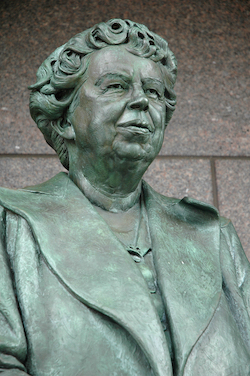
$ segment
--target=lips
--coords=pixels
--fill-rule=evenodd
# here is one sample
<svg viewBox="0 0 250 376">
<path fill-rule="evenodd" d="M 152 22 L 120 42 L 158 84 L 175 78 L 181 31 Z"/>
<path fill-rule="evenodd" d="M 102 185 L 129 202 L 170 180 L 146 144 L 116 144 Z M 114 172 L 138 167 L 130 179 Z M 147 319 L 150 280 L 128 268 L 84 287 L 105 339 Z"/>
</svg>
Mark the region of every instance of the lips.
<svg viewBox="0 0 250 376">
<path fill-rule="evenodd" d="M 144 134 L 152 133 L 153 131 L 152 125 L 144 121 L 142 121 L 139 119 L 135 119 L 127 122 L 122 123 L 117 125 L 117 127 L 127 129 L 128 131 Z"/>
</svg>

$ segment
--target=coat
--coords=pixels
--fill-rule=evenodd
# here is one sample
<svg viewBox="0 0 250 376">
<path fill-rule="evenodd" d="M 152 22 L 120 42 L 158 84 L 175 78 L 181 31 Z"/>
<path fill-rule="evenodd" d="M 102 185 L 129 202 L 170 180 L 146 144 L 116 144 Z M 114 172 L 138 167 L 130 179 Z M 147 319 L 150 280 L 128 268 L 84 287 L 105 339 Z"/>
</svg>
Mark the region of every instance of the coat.
<svg viewBox="0 0 250 376">
<path fill-rule="evenodd" d="M 0 367 L 3 376 L 19 376 L 29 374 L 33 376 L 193 376 L 250 376 L 250 266 L 230 221 L 220 218 L 216 209 L 209 205 L 187 198 L 180 200 L 165 197 L 157 193 L 144 182 L 143 189 L 148 216 L 155 268 L 168 322 L 175 358 L 171 361 L 165 336 L 145 281 L 133 260 L 85 196 L 63 172 L 52 179 L 38 186 L 16 191 L 2 188 L 0 192 L 1 213 L 0 276 Z"/>
</svg>

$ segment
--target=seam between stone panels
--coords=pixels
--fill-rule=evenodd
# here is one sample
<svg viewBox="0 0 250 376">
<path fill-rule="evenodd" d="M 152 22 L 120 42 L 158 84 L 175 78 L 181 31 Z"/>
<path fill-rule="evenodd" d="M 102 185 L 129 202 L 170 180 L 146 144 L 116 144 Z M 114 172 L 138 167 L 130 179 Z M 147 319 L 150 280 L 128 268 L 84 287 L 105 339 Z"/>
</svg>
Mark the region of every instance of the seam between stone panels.
<svg viewBox="0 0 250 376">
<path fill-rule="evenodd" d="M 169 159 L 167 160 L 174 159 L 196 159 L 209 160 L 213 159 L 222 160 L 249 160 L 250 162 L 250 156 L 228 156 L 206 155 L 159 155 L 155 158 L 158 159 Z M 10 157 L 15 158 L 58 158 L 56 154 L 34 153 L 36 154 L 30 153 L 19 153 L 0 153 L 0 158 Z"/>
<path fill-rule="evenodd" d="M 0 154 L 0 158 L 18 158 L 22 159 L 27 158 L 58 158 L 57 154 L 13 154 L 9 154 L 5 153 L 7 154 Z"/>
<path fill-rule="evenodd" d="M 214 158 L 210 158 L 211 175 L 212 185 L 213 203 L 215 207 L 219 210 L 219 206 L 218 191 L 217 181 L 216 172 L 215 160 Z"/>
<path fill-rule="evenodd" d="M 226 160 L 250 160 L 250 156 L 234 156 L 208 155 L 159 155 L 155 158 L 162 159 L 198 159 L 209 160 L 213 159 Z"/>
</svg>

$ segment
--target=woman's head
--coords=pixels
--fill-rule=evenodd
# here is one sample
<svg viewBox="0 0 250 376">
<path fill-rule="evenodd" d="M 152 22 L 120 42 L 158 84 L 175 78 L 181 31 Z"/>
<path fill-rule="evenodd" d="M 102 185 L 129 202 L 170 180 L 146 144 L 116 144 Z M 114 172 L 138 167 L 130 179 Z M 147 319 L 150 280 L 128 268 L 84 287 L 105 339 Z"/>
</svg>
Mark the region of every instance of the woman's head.
<svg viewBox="0 0 250 376">
<path fill-rule="evenodd" d="M 101 23 L 73 37 L 65 44 L 54 51 L 43 63 L 38 70 L 36 84 L 30 86 L 31 91 L 30 102 L 30 109 L 31 115 L 42 132 L 47 142 L 57 153 L 63 166 L 68 169 L 69 160 L 67 147 L 64 138 L 59 135 L 53 126 L 53 122 L 60 122 L 62 127 L 67 121 L 68 114 L 74 110 L 78 103 L 78 96 L 79 90 L 87 78 L 87 69 L 91 54 L 96 51 L 109 46 L 116 45 L 125 45 L 126 50 L 134 55 L 150 59 L 159 65 L 164 78 L 166 111 L 166 125 L 167 125 L 174 111 L 176 102 L 176 96 L 174 90 L 174 84 L 176 79 L 177 69 L 176 59 L 170 50 L 166 41 L 157 35 L 151 32 L 143 25 L 138 24 L 128 20 L 113 19 L 105 23 Z"/>
</svg>

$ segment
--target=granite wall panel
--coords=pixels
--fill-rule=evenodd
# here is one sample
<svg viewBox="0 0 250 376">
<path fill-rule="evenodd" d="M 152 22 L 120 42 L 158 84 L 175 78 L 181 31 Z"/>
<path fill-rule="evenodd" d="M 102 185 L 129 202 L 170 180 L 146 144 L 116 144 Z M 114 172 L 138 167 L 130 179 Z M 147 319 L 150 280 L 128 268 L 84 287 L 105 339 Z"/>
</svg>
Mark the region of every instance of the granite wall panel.
<svg viewBox="0 0 250 376">
<path fill-rule="evenodd" d="M 185 159 L 157 158 L 151 165 L 144 176 L 145 180 L 158 192 L 167 196 L 172 197 L 182 198 L 186 196 L 192 197 L 197 199 L 203 201 L 213 204 L 213 198 L 212 183 L 210 161 L 201 159 Z"/>
<path fill-rule="evenodd" d="M 4 187 L 15 188 L 20 188 L 32 185 L 39 184 L 48 179 L 52 177 L 57 173 L 61 171 L 66 171 L 63 167 L 59 161 L 57 157 L 52 156 L 44 157 L 24 157 L 20 158 L 16 157 L 0 157 L 0 186 Z"/>
<path fill-rule="evenodd" d="M 1 153 L 51 153 L 50 149 L 42 142 L 34 129 L 33 123 L 29 116 L 27 86 L 35 81 L 35 72 L 44 59 L 57 47 L 65 42 L 73 35 L 101 21 L 116 17 L 128 18 L 144 24 L 167 39 L 179 62 L 179 75 L 176 89 L 178 96 L 178 104 L 176 112 L 166 134 L 166 138 L 161 155 L 250 155 L 249 101 L 250 79 L 249 68 L 250 52 L 249 48 L 250 32 L 249 14 L 250 0 L 189 0 L 185 2 L 181 0 L 164 1 L 160 0 L 148 1 L 121 0 L 117 2 L 110 0 L 103 2 L 96 0 L 90 2 L 86 0 L 59 1 L 35 0 L 1 0 L 0 5 L 0 74 L 1 78 L 0 95 L 0 124 L 1 130 L 0 147 Z"/>
</svg>

